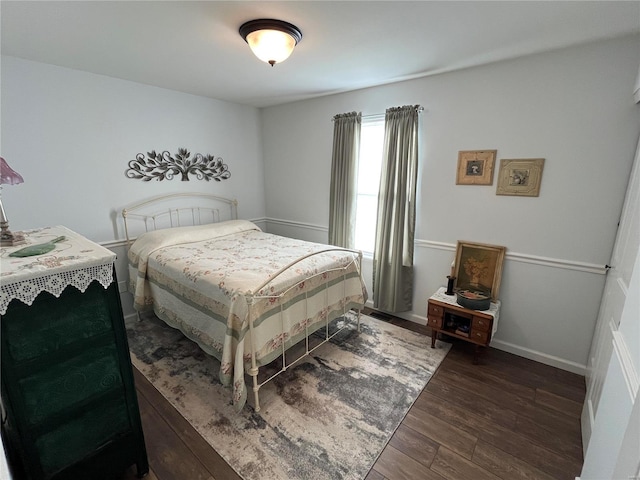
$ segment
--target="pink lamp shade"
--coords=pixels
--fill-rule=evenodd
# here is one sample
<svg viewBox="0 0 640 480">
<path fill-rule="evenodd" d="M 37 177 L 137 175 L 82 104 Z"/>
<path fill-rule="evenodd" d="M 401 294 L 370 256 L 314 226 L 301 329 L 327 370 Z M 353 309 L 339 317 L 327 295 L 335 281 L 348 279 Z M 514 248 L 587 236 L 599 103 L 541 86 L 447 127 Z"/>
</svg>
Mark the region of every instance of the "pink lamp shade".
<svg viewBox="0 0 640 480">
<path fill-rule="evenodd" d="M 7 184 L 12 185 L 19 184 L 24 182 L 23 177 L 18 173 L 13 170 L 7 163 L 4 158 L 0 157 L 0 184 Z"/>
<path fill-rule="evenodd" d="M 0 194 L 0 246 L 9 247 L 26 243 L 24 236 L 21 232 L 11 232 L 9 228 L 9 223 L 4 209 L 2 203 L 2 199 Z M 13 185 L 23 183 L 24 181 L 21 175 L 14 171 L 7 163 L 4 158 L 0 157 L 0 185 L 6 184 Z"/>
</svg>

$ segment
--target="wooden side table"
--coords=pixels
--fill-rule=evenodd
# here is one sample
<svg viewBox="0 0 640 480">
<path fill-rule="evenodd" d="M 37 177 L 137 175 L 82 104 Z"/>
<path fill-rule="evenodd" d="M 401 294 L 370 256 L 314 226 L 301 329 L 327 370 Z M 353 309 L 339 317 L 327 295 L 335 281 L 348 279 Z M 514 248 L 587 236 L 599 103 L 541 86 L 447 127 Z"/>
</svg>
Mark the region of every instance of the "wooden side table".
<svg viewBox="0 0 640 480">
<path fill-rule="evenodd" d="M 431 346 L 435 349 L 435 342 L 438 333 L 461 339 L 476 345 L 476 349 L 474 357 L 474 363 L 478 363 L 478 355 L 481 347 L 487 347 L 497 330 L 500 306 L 500 301 L 492 302 L 488 310 L 480 311 L 465 308 L 457 304 L 455 295 L 445 295 L 446 288 L 442 287 L 428 299 L 427 308 L 427 325 L 433 330 Z"/>
</svg>

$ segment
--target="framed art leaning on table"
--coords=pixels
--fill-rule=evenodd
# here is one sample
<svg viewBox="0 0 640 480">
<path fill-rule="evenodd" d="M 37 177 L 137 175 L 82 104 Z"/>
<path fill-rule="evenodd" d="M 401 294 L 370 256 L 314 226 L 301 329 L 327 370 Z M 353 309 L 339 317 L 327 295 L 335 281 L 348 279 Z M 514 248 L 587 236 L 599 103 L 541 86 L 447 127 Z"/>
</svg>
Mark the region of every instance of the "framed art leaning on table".
<svg viewBox="0 0 640 480">
<path fill-rule="evenodd" d="M 504 258 L 507 247 L 487 244 L 458 241 L 457 244 L 455 264 L 455 290 L 469 290 L 484 293 L 494 301 L 498 298 Z"/>
</svg>

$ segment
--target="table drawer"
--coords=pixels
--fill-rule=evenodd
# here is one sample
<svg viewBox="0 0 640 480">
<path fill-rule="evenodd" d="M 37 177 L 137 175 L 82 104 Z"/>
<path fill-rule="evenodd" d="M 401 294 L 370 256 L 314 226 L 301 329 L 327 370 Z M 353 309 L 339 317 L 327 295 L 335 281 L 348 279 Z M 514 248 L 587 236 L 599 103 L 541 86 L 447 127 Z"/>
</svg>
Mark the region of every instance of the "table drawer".
<svg viewBox="0 0 640 480">
<path fill-rule="evenodd" d="M 474 316 L 472 320 L 472 329 L 475 331 L 481 331 L 486 332 L 490 331 L 492 321 L 481 317 L 476 317 Z"/>
<path fill-rule="evenodd" d="M 470 339 L 476 342 L 483 344 L 487 344 L 489 340 L 489 332 L 485 332 L 474 330 L 471 331 Z"/>
<path fill-rule="evenodd" d="M 432 317 L 428 317 L 428 321 L 427 325 L 430 327 L 435 328 L 442 328 L 442 317 L 436 317 L 430 316 Z"/>
<path fill-rule="evenodd" d="M 444 308 L 440 306 L 429 302 L 428 305 L 428 317 L 434 316 L 435 317 L 442 317 L 444 313 Z"/>
</svg>

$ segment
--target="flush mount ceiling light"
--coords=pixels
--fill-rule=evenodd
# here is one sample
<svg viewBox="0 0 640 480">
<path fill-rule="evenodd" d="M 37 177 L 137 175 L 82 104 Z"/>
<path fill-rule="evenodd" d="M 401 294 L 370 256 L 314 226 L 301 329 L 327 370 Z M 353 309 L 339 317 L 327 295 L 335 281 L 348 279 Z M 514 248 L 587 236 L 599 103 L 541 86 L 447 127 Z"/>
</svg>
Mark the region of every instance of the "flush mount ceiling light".
<svg viewBox="0 0 640 480">
<path fill-rule="evenodd" d="M 240 26 L 239 32 L 242 37 L 249 45 L 254 54 L 261 60 L 268 63 L 272 66 L 285 60 L 290 56 L 294 48 L 302 38 L 302 34 L 296 26 L 284 21 L 272 19 L 258 19 L 247 22 Z"/>
</svg>

